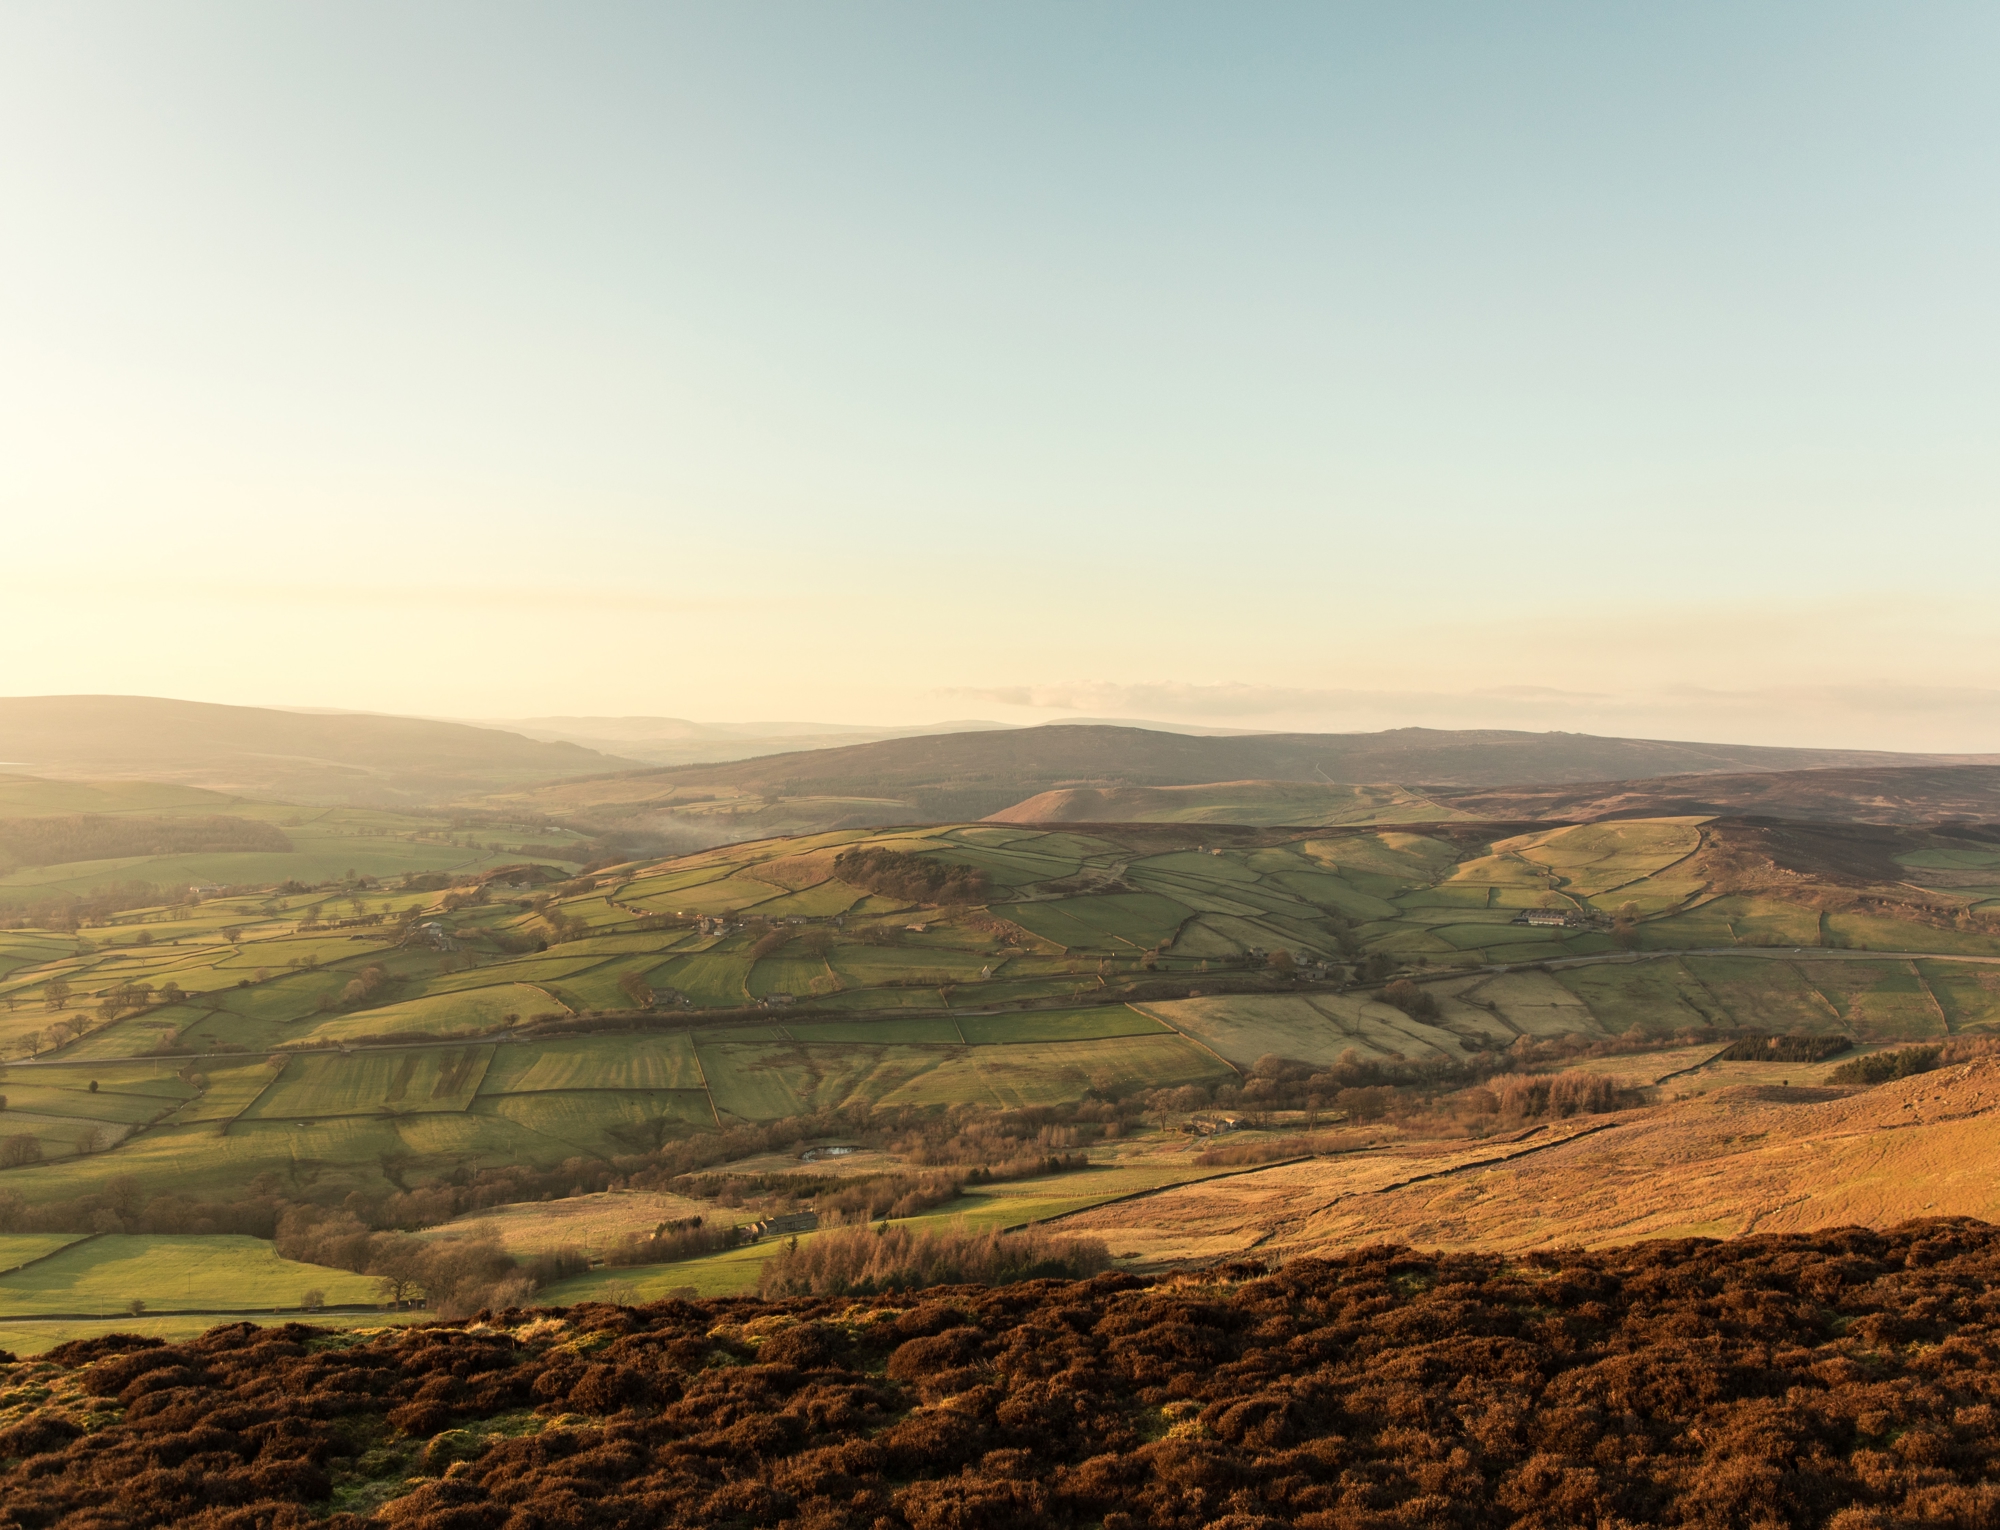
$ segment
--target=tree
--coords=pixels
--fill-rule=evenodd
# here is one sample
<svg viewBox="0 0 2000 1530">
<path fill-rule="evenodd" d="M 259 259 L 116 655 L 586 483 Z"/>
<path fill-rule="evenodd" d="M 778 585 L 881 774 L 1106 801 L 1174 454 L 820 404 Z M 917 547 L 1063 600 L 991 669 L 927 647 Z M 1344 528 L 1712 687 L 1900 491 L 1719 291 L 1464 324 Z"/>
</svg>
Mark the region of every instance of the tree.
<svg viewBox="0 0 2000 1530">
<path fill-rule="evenodd" d="M 15 1134 L 0 1140 L 0 1168 L 19 1167 L 43 1161 L 43 1150 L 39 1138 L 31 1134 Z"/>
<path fill-rule="evenodd" d="M 1440 1011 L 1435 997 L 1408 979 L 1397 979 L 1382 989 L 1381 997 L 1384 1001 L 1402 1010 L 1414 1019 L 1431 1022 L 1439 1017 Z"/>
<path fill-rule="evenodd" d="M 73 990 L 67 978 L 58 976 L 44 985 L 43 991 L 47 1007 L 51 1011 L 58 1011 L 65 1006 Z"/>
<path fill-rule="evenodd" d="M 401 1307 L 422 1288 L 426 1250 L 416 1239 L 388 1238 L 372 1251 L 366 1273 L 378 1278 L 381 1293 L 393 1306 Z"/>
<path fill-rule="evenodd" d="M 318 1288 L 311 1288 L 303 1293 L 300 1300 L 300 1305 L 303 1310 L 310 1312 L 317 1312 L 323 1309 L 325 1305 L 325 1294 L 323 1290 Z"/>
<path fill-rule="evenodd" d="M 147 1304 L 143 1299 L 134 1298 L 126 1303 L 126 1309 L 129 1314 L 135 1317 L 143 1316 L 147 1309 Z"/>
<path fill-rule="evenodd" d="M 91 1124 L 78 1139 L 77 1150 L 80 1155 L 90 1155 L 101 1151 L 105 1145 L 105 1133 L 102 1127 Z"/>
<path fill-rule="evenodd" d="M 1615 911 L 1612 935 L 1615 942 L 1623 948 L 1631 949 L 1637 946 L 1639 938 L 1636 929 L 1640 909 L 1635 901 L 1626 901 Z"/>
</svg>

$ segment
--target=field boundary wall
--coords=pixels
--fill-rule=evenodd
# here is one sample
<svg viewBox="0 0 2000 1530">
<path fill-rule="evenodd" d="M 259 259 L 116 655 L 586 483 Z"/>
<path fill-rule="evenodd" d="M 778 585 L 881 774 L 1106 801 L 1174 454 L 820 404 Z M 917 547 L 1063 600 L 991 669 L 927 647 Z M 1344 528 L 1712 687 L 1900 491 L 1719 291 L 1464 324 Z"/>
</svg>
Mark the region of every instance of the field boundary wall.
<svg viewBox="0 0 2000 1530">
<path fill-rule="evenodd" d="M 0 1271 L 0 1276 L 11 1275 L 64 1253 L 104 1235 L 94 1232 L 89 1234 L 82 1235 L 70 1242 Z"/>
</svg>

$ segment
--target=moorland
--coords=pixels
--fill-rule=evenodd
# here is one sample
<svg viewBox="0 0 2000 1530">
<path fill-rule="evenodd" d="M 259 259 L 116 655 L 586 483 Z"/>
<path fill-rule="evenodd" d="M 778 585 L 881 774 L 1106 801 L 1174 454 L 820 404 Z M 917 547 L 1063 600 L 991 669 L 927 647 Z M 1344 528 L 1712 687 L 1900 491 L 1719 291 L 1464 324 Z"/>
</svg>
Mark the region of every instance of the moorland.
<svg viewBox="0 0 2000 1530">
<path fill-rule="evenodd" d="M 1505 1256 L 1374 1246 L 1268 1269 L 1239 1263 L 1165 1283 L 1118 1274 L 896 1293 L 494 1312 L 479 1322 L 369 1336 L 231 1323 L 183 1345 L 123 1336 L 82 1341 L 0 1369 L 0 1488 L 14 1525 L 419 1527 L 759 1525 L 931 1530 L 962 1526 L 1238 1527 L 1687 1525 L 1988 1526 L 1999 1511 L 2000 1230 L 1936 1219 L 1900 1228 Z"/>
</svg>

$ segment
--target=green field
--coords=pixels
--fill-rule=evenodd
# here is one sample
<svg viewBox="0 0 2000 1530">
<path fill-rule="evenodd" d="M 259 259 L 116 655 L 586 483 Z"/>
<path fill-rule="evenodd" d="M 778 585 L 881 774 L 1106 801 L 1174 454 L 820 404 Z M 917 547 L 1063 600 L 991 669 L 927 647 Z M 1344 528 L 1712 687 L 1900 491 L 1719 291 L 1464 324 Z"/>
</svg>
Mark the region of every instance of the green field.
<svg viewBox="0 0 2000 1530">
<path fill-rule="evenodd" d="M 472 1101 L 495 1049 L 490 1045 L 432 1050 L 403 1049 L 359 1052 L 349 1055 L 308 1054 L 291 1059 L 273 1084 L 241 1114 L 245 1121 L 438 1111 L 461 1111 Z"/>
<path fill-rule="evenodd" d="M 146 1187 L 226 1187 L 267 1171 L 323 1195 L 402 1184 L 483 1167 L 627 1153 L 724 1124 L 853 1105 L 1040 1104 L 1225 1077 L 1270 1054 L 1318 1063 L 1356 1055 L 1456 1058 L 1524 1036 L 1661 1037 L 1726 1029 L 1849 1031 L 1872 1040 L 1924 1037 L 2000 1025 L 2000 971 L 1942 959 L 2000 949 L 1983 925 L 1820 911 L 1772 892 L 1708 887 L 1699 868 L 1703 829 L 1695 819 L 1624 820 L 1487 838 L 1459 824 L 1248 831 L 1159 824 L 1053 829 L 989 823 L 894 831 L 826 831 L 611 867 L 549 889 L 512 880 L 406 887 L 397 868 L 473 872 L 530 839 L 392 813 L 248 803 L 180 789 L 57 787 L 0 780 L 0 791 L 62 811 L 249 814 L 342 866 L 309 892 L 268 887 L 119 912 L 86 929 L 0 931 L 0 1050 L 9 1065 L 0 1133 L 36 1137 L 43 1161 L 0 1172 L 0 1187 L 40 1200 L 130 1173 Z M 938 908 L 839 880 L 835 858 L 863 843 L 976 868 L 988 881 L 980 903 Z M 1344 978 L 1366 956 L 1425 982 L 1439 1014 L 1416 1020 Z M 2000 856 L 1946 844 L 1904 856 L 1910 879 L 1980 885 Z M 1615 953 L 1610 915 L 1639 916 L 1624 942 L 1665 958 L 1575 966 L 1576 958 Z M 1332 981 L 1296 989 L 1270 965 L 1274 952 L 1331 966 Z M 1549 903 L 1576 913 L 1569 928 L 1514 924 L 1518 911 Z M 1827 945 L 1935 952 L 1922 961 L 1838 958 Z M 1127 1003 L 1140 984 L 1224 992 Z"/>
<path fill-rule="evenodd" d="M 377 1281 L 348 1272 L 284 1260 L 262 1239 L 229 1235 L 132 1235 L 104 1234 L 73 1240 L 64 1247 L 0 1277 L 0 1319 L 51 1314 L 70 1316 L 111 1315 L 127 1312 L 135 1300 L 148 1310 L 269 1311 L 298 1308 L 308 1291 L 318 1290 L 329 1305 L 378 1302 Z M 6 1248 L 0 1246 L 0 1264 L 13 1263 Z"/>
</svg>

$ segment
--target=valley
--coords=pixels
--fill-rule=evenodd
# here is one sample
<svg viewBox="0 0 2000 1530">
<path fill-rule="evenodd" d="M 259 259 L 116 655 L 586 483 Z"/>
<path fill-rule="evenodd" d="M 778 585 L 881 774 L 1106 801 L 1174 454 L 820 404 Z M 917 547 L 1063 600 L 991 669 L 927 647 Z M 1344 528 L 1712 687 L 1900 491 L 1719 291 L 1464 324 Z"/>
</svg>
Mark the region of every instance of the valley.
<svg viewBox="0 0 2000 1530">
<path fill-rule="evenodd" d="M 1811 1125 L 1851 1097 L 1873 1111 L 1907 1083 L 1854 1093 L 1823 1081 L 1842 1061 L 1906 1047 L 1974 1048 L 2000 1035 L 2000 835 L 1966 822 L 1864 824 L 1692 814 L 1488 822 L 1372 786 L 1237 787 L 1221 823 L 1160 787 L 1090 788 L 1101 811 L 1147 804 L 1161 816 L 1116 822 L 981 821 L 805 832 L 639 856 L 586 815 L 282 804 L 185 785 L 14 777 L 0 784 L 0 888 L 23 900 L 0 942 L 0 1216 L 19 1238 L 162 1239 L 161 1271 L 244 1215 L 263 1238 L 289 1206 L 346 1207 L 373 1236 L 500 1251 L 494 1269 L 537 1267 L 548 1300 L 752 1290 L 781 1241 L 756 1229 L 804 1209 L 807 1241 L 841 1222 L 829 1187 L 935 1183 L 895 1219 L 910 1228 L 1051 1226 L 1104 1233 L 1122 1265 L 1143 1272 L 1260 1250 L 1266 1257 L 1400 1236 L 1461 1247 L 1747 1230 L 1927 1210 L 1982 1216 L 1980 1129 L 1957 1152 L 1906 1132 L 1893 1159 L 1843 1158 L 1877 1129 Z M 0 1324 L 29 1323 L 10 1342 L 57 1342 L 109 1295 L 52 1309 L 28 1292 L 84 1247 L 0 1283 Z M 107 1265 L 157 1323 L 201 1324 L 247 1287 L 188 1274 L 173 1310 L 142 1258 Z M 1771 1185 L 1826 1154 L 1852 1191 L 1773 1210 Z M 377 1277 L 293 1257 L 290 1298 L 376 1290 Z M 1729 1061 L 1720 1054 L 1757 1036 L 1840 1048 L 1818 1062 Z M 1593 1077 L 1603 1086 L 1580 1115 L 1519 1102 L 1556 1081 Z M 1774 1141 L 1741 1161 L 1719 1125 L 1748 1111 Z M 67 848 L 131 850 L 120 858 L 29 865 Z M 660 1227 L 711 1229 L 663 1260 Z M 819 1168 L 798 1155 L 826 1143 L 855 1149 Z"/>
</svg>

